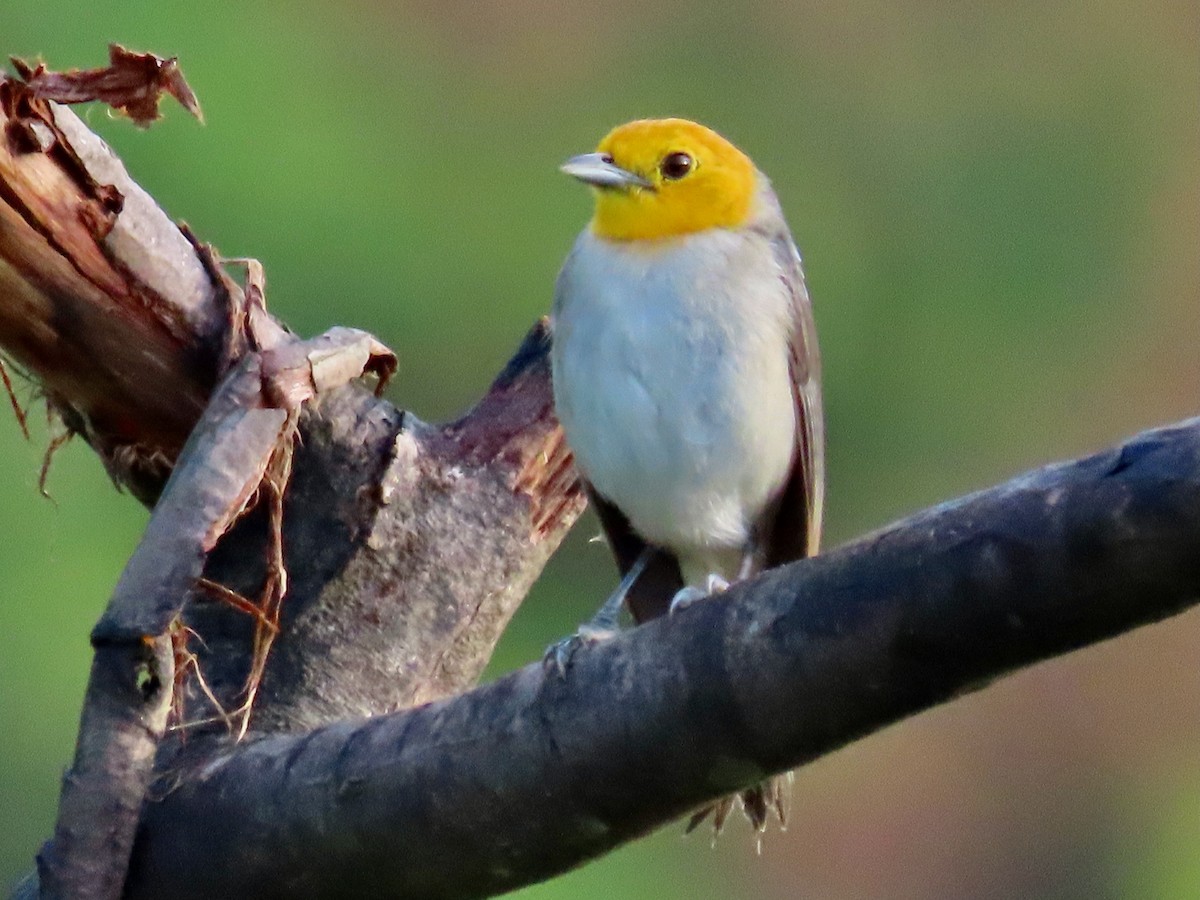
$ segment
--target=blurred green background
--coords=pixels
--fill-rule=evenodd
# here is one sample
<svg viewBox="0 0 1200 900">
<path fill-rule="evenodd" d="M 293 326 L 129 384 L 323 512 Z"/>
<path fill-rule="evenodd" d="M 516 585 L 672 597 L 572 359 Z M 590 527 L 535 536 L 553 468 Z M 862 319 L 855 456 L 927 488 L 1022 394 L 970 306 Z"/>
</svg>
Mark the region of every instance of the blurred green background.
<svg viewBox="0 0 1200 900">
<path fill-rule="evenodd" d="M 1139 429 L 1197 413 L 1200 400 L 1200 14 L 1195 2 L 916 3 L 852 0 L 836 4 L 708 1 L 592 4 L 537 2 L 152 3 L 129 0 L 7 2 L 2 6 L 3 51 L 63 67 L 101 65 L 108 40 L 179 57 L 209 120 L 201 127 L 175 107 L 147 134 L 95 107 L 82 112 L 163 206 L 229 255 L 253 255 L 266 263 L 270 307 L 304 335 L 341 323 L 373 330 L 402 360 L 391 398 L 430 420 L 454 416 L 482 392 L 534 318 L 547 309 L 557 267 L 590 212 L 587 193 L 555 169 L 626 118 L 673 114 L 704 120 L 739 143 L 774 180 L 805 258 L 824 349 L 830 442 L 829 545 L 898 516 L 1044 462 L 1101 447 Z M 739 821 L 715 847 L 674 827 L 520 897 L 1086 898 L 1200 897 L 1200 618 L 1194 613 L 1017 675 L 983 692 L 872 736 L 797 773 L 791 830 L 767 835 L 761 857 Z M 35 490 L 45 428 L 26 444 L 11 420 L 0 427 L 0 884 L 24 871 L 51 827 L 60 775 L 70 756 L 89 655 L 86 638 L 147 518 L 133 500 L 115 493 L 96 459 L 80 444 L 56 457 L 47 503 Z M 493 675 L 531 660 L 593 609 L 615 577 L 589 516 L 550 567 L 499 649 Z"/>
</svg>

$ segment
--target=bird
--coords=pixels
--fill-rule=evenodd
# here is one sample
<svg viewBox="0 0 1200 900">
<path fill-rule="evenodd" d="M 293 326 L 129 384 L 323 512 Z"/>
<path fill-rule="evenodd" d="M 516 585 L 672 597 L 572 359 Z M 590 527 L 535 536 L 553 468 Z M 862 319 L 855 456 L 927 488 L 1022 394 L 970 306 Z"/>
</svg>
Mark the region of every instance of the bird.
<svg viewBox="0 0 1200 900">
<path fill-rule="evenodd" d="M 579 473 L 623 576 L 599 612 L 571 638 L 550 647 L 546 658 L 562 675 L 579 646 L 615 634 L 621 609 L 627 604 L 636 623 L 674 613 L 766 568 L 818 553 L 824 501 L 825 433 L 816 330 L 799 254 L 770 182 L 745 153 L 717 132 L 684 118 L 638 119 L 614 128 L 593 151 L 567 159 L 560 170 L 593 188 L 595 213 L 572 247 L 556 281 L 552 314 L 551 368 L 556 411 Z M 771 812 L 786 826 L 784 782 L 781 776 L 740 793 L 742 810 L 760 835 Z M 688 831 L 710 816 L 718 833 L 736 800 L 731 796 L 696 812 Z"/>
</svg>

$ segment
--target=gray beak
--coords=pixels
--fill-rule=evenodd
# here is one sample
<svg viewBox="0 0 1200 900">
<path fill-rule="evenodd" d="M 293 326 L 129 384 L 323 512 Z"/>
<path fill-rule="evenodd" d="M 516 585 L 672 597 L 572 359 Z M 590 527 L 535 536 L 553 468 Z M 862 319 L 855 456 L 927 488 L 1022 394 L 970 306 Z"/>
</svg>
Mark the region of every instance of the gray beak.
<svg viewBox="0 0 1200 900">
<path fill-rule="evenodd" d="M 648 188 L 652 187 L 651 182 L 641 176 L 626 170 L 616 165 L 610 156 L 600 153 L 588 153 L 572 157 L 559 167 L 561 171 L 586 183 L 600 188 L 629 189 L 635 187 Z"/>
</svg>

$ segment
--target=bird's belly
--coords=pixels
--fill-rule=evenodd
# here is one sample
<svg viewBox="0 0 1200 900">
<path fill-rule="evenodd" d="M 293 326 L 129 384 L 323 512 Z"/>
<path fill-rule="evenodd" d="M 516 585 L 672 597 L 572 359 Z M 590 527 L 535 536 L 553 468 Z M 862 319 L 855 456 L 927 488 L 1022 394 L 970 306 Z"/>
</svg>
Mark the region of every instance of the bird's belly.
<svg viewBox="0 0 1200 900">
<path fill-rule="evenodd" d="M 702 353 L 704 341 L 670 341 L 658 323 L 624 317 L 576 322 L 561 335 L 564 344 L 556 349 L 556 397 L 565 431 L 582 473 L 601 494 L 617 505 L 644 538 L 687 557 L 745 549 L 756 521 L 781 487 L 790 467 L 794 446 L 794 403 L 784 344 L 769 348 L 722 340 Z"/>
</svg>

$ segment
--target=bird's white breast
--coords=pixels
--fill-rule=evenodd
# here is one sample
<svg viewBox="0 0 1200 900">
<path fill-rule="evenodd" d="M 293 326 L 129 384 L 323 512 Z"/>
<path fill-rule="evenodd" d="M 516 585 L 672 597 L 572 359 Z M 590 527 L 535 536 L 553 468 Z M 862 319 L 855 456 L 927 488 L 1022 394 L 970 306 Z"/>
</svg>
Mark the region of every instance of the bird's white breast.
<svg viewBox="0 0 1200 900">
<path fill-rule="evenodd" d="M 746 548 L 754 523 L 783 485 L 793 458 L 796 422 L 788 355 L 792 318 L 789 297 L 768 241 L 753 234 L 716 230 L 651 245 L 609 242 L 588 232 L 581 235 L 559 278 L 554 315 L 554 383 L 557 411 L 582 473 L 599 492 L 617 505 L 643 537 L 697 563 Z"/>
</svg>

